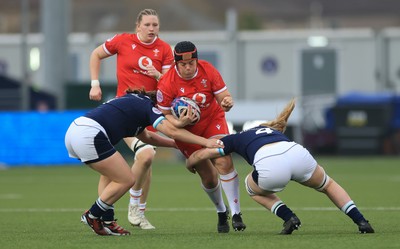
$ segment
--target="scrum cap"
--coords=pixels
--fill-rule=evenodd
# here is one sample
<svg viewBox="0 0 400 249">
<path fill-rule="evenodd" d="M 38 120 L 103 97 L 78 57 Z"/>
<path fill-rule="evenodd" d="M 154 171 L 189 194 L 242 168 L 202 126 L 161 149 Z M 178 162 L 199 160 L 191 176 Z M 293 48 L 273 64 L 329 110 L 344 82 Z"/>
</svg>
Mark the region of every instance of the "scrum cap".
<svg viewBox="0 0 400 249">
<path fill-rule="evenodd" d="M 196 47 L 192 42 L 188 41 L 184 41 L 177 43 L 174 49 L 174 56 L 175 62 L 197 58 L 198 58 L 197 52 L 197 48 Z"/>
</svg>

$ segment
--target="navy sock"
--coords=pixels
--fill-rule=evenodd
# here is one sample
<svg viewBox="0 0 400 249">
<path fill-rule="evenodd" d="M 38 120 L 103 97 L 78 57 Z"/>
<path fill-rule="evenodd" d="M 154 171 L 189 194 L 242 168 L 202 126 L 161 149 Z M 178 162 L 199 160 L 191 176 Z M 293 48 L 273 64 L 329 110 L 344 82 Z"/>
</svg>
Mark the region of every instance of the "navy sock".
<svg viewBox="0 0 400 249">
<path fill-rule="evenodd" d="M 366 220 L 356 206 L 352 200 L 351 200 L 345 204 L 341 209 L 342 213 L 343 212 L 353 220 L 353 222 L 357 224 L 362 221 L 366 221 Z"/>
<path fill-rule="evenodd" d="M 97 204 L 96 201 L 92 206 L 89 211 L 90 211 L 90 214 L 97 218 L 101 217 L 105 212 L 105 211 L 100 208 Z"/>
<path fill-rule="evenodd" d="M 99 198 L 96 201 L 89 210 L 91 215 L 98 218 L 98 217 L 102 217 L 106 212 L 107 210 L 112 209 L 113 209 L 113 206 L 108 204 L 104 202 Z"/>
<path fill-rule="evenodd" d="M 287 207 L 284 203 L 280 201 L 276 203 L 275 203 L 272 208 L 271 211 L 279 217 L 286 222 L 287 221 L 294 215 L 290 208 Z"/>
<path fill-rule="evenodd" d="M 353 221 L 353 222 L 357 224 L 362 221 L 366 221 L 366 220 L 361 213 L 355 206 L 354 208 L 350 210 L 347 214 Z"/>
<path fill-rule="evenodd" d="M 114 209 L 112 208 L 113 209 L 108 209 L 101 217 L 102 220 L 107 222 L 108 221 L 114 221 Z"/>
</svg>

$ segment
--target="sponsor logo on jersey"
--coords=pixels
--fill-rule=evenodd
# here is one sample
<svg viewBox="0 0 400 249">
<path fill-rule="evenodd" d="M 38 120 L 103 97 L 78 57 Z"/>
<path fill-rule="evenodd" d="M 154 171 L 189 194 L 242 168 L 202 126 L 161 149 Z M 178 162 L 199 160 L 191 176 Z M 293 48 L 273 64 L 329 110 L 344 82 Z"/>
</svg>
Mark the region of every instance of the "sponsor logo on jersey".
<svg viewBox="0 0 400 249">
<path fill-rule="evenodd" d="M 144 70 L 146 70 L 149 65 L 151 66 L 153 63 L 151 59 L 150 58 L 146 56 L 143 56 L 139 58 L 138 63 L 139 67 Z"/>
<path fill-rule="evenodd" d="M 131 48 L 132 46 L 132 50 L 134 50 L 136 48 L 136 44 L 132 44 Z"/>
<path fill-rule="evenodd" d="M 152 110 L 155 114 L 162 114 L 162 112 L 158 109 L 155 107 L 153 107 Z"/>
<path fill-rule="evenodd" d="M 218 123 L 218 125 L 216 125 L 216 127 L 219 131 L 221 128 L 221 127 Z"/>
<path fill-rule="evenodd" d="M 198 105 L 201 108 L 207 108 L 210 104 L 211 103 L 207 103 L 207 98 L 206 94 L 202 93 L 197 93 L 193 95 L 192 98 Z"/>
<path fill-rule="evenodd" d="M 206 95 L 203 93 L 198 93 L 194 94 L 192 98 L 198 105 L 203 107 L 206 101 Z"/>
<path fill-rule="evenodd" d="M 185 91 L 185 89 L 184 88 L 180 88 L 180 90 L 183 94 Z"/>
<path fill-rule="evenodd" d="M 157 98 L 157 102 L 162 102 L 163 100 L 163 95 L 161 91 L 159 90 L 157 90 L 156 97 Z"/>
</svg>

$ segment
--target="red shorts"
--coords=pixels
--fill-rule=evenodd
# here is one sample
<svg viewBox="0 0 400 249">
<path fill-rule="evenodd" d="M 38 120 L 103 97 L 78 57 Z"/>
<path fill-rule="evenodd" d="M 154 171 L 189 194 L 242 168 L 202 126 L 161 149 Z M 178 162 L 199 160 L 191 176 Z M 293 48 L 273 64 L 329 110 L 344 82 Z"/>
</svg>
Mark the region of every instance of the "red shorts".
<svg viewBox="0 0 400 249">
<path fill-rule="evenodd" d="M 192 126 L 187 126 L 184 128 L 192 133 L 205 138 L 209 138 L 217 136 L 224 136 L 230 133 L 229 131 L 224 112 L 221 112 L 205 119 L 202 118 L 198 123 Z M 202 148 L 202 146 L 195 144 L 190 144 L 175 140 L 175 142 L 182 153 L 187 158 L 194 152 Z"/>
</svg>

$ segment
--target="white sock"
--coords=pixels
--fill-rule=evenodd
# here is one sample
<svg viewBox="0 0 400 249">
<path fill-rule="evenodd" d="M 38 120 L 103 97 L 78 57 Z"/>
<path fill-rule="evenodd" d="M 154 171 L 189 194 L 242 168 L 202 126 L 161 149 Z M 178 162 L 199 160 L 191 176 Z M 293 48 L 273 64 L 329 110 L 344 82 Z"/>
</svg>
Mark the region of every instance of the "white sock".
<svg viewBox="0 0 400 249">
<path fill-rule="evenodd" d="M 222 185 L 226 198 L 227 198 L 232 215 L 240 213 L 240 208 L 239 181 L 239 177 L 236 170 L 234 170 L 234 171 L 228 174 L 224 175 L 220 175 L 220 177 Z"/>
<path fill-rule="evenodd" d="M 212 189 L 209 189 L 205 188 L 202 184 L 202 187 L 209 197 L 215 206 L 217 210 L 217 212 L 224 212 L 226 211 L 226 207 L 223 200 L 222 191 L 220 181 L 216 187 Z"/>
<path fill-rule="evenodd" d="M 144 202 L 146 203 L 139 203 L 139 207 L 138 205 L 139 209 L 139 214 L 144 214 L 146 208 L 146 204 L 148 203 Z"/>
<path fill-rule="evenodd" d="M 142 195 L 142 189 L 138 190 L 129 189 L 131 190 L 129 190 L 130 196 L 130 204 L 133 205 L 139 205 L 140 199 L 140 198 Z"/>
</svg>

